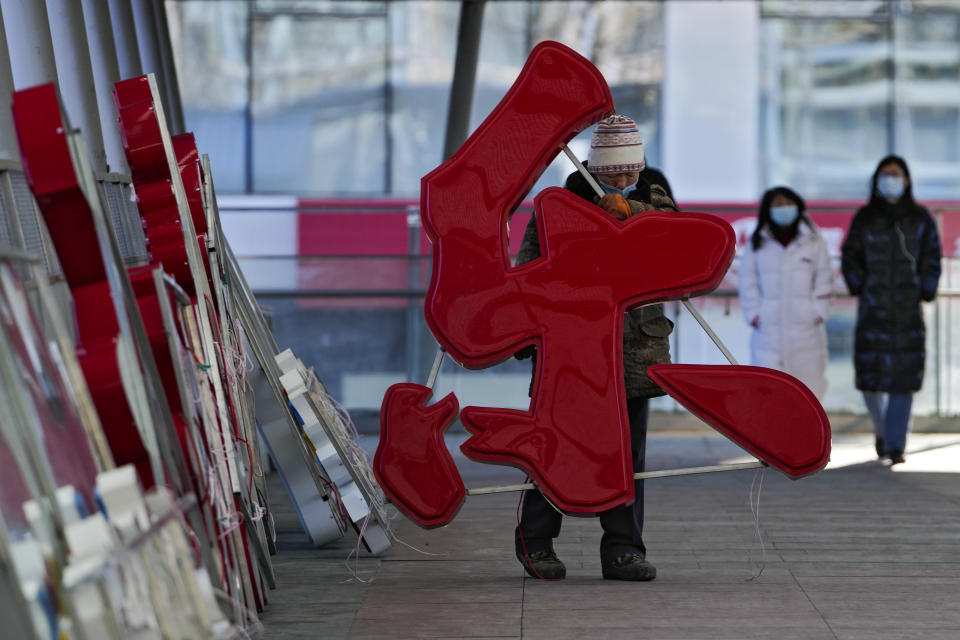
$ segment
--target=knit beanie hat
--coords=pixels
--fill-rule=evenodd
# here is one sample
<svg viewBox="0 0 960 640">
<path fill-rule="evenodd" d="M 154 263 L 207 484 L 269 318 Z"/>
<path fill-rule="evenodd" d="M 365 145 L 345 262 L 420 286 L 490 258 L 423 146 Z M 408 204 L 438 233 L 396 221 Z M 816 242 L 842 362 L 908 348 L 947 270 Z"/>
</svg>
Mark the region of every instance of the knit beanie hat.
<svg viewBox="0 0 960 640">
<path fill-rule="evenodd" d="M 606 118 L 599 123 L 592 135 L 587 167 L 591 173 L 604 174 L 642 171 L 645 167 L 643 144 L 636 122 L 628 116 L 620 115 L 613 115 Z"/>
</svg>

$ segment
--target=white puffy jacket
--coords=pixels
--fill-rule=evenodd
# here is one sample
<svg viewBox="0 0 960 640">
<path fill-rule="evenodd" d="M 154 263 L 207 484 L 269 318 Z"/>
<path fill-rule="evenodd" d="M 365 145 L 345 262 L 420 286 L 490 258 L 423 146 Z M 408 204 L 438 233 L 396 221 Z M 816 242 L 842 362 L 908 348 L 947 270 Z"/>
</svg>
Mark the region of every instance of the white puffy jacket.
<svg viewBox="0 0 960 640">
<path fill-rule="evenodd" d="M 830 294 L 833 287 L 833 274 L 825 241 L 818 232 L 801 221 L 797 236 L 785 247 L 773 238 L 768 229 L 762 231 L 764 242 L 755 252 L 749 242 L 743 254 L 739 271 L 739 291 L 744 317 L 749 324 L 755 316 L 759 318 L 759 327 L 753 330 L 751 341 L 752 365 L 782 370 L 801 380 L 821 400 L 827 389 L 826 369 L 827 361 L 826 333 L 824 323 L 817 323 L 818 318 L 826 320 Z"/>
</svg>

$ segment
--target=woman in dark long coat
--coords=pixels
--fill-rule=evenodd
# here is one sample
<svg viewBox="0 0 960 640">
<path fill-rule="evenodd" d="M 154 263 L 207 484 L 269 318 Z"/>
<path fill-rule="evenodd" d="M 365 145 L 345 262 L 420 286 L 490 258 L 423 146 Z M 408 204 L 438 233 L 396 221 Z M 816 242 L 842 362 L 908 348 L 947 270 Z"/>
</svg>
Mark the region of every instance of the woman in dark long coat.
<svg viewBox="0 0 960 640">
<path fill-rule="evenodd" d="M 921 388 L 925 361 L 925 329 L 920 302 L 934 300 L 941 271 L 941 248 L 936 223 L 928 211 L 914 201 L 909 170 L 903 158 L 891 155 L 881 160 L 873 176 L 869 202 L 855 214 L 842 249 L 842 271 L 850 293 L 859 297 L 854 359 L 857 388 L 862 391 L 875 428 L 877 455 L 889 457 L 892 465 L 903 462 L 913 394 Z"/>
</svg>

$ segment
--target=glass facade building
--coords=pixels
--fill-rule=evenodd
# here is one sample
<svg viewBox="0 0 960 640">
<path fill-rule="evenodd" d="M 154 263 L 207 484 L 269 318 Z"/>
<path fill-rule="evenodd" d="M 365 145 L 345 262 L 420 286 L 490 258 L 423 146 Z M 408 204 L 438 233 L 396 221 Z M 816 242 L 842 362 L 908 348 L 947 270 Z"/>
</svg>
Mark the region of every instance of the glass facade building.
<svg viewBox="0 0 960 640">
<path fill-rule="evenodd" d="M 181 0 L 167 3 L 187 125 L 218 162 L 214 169 L 220 192 L 288 193 L 331 196 L 416 196 L 420 178 L 442 160 L 443 139 L 455 58 L 459 2 L 340 2 L 268 0 Z M 482 121 L 513 82 L 534 43 L 550 39 L 562 41 L 594 61 L 610 83 L 618 109 L 632 115 L 645 129 L 647 154 L 656 159 L 658 146 L 659 94 L 662 77 L 662 4 L 655 2 L 489 2 L 485 8 L 471 127 Z M 555 184 L 564 176 L 548 172 L 543 184 Z M 571 146 L 585 153 L 588 135 Z"/>
<path fill-rule="evenodd" d="M 916 178 L 916 190 L 928 199 L 957 198 L 960 188 L 960 3 L 941 1 L 794 2 L 767 0 L 761 5 L 762 37 L 762 183 L 789 183 L 810 198 L 861 198 L 878 159 L 890 151 L 906 157 Z"/>
<path fill-rule="evenodd" d="M 459 2 L 363 2 L 308 0 L 166 0 L 186 124 L 212 161 L 218 194 L 289 195 L 342 201 L 332 208 L 297 208 L 297 198 L 280 198 L 286 205 L 249 205 L 243 196 L 224 207 L 224 223 L 254 287 L 273 311 L 277 339 L 314 364 L 331 391 L 351 409 L 375 413 L 387 385 L 402 379 L 421 383 L 432 361 L 435 342 L 423 322 L 422 300 L 429 260 L 413 211 L 395 202 L 388 226 L 349 203 L 372 198 L 417 199 L 421 177 L 441 163 L 457 43 Z M 944 222 L 945 255 L 960 255 L 956 203 L 960 193 L 960 2 L 933 0 L 792 1 L 788 0 L 669 0 L 665 2 L 486 2 L 471 116 L 471 130 L 483 120 L 514 81 L 533 45 L 547 39 L 563 42 L 591 60 L 607 78 L 618 110 L 639 120 L 650 165 L 664 168 L 679 202 L 692 210 L 737 212 L 735 227 L 742 240 L 753 228 L 755 203 L 767 187 L 785 183 L 818 205 L 835 262 L 849 215 L 867 197 L 868 181 L 879 159 L 888 153 L 902 154 L 911 166 L 917 198 Z M 928 331 L 927 383 L 917 398 L 917 413 L 956 413 L 960 340 L 953 328 L 957 265 L 946 260 L 940 301 L 925 308 Z M 860 396 L 853 386 L 852 339 L 857 306 L 839 278 L 828 324 L 831 387 L 824 404 L 830 411 L 863 411 Z M 449 363 L 439 385 L 468 403 L 526 407 L 530 364 L 511 361 L 485 371 L 460 371 Z M 740 360 L 747 362 L 749 333 L 735 298 L 736 264 L 729 283 L 700 306 Z M 671 311 L 679 322 L 672 347 L 675 361 L 717 363 L 721 356 L 689 318 Z M 573 167 L 561 154 L 532 190 L 561 184 Z M 569 143 L 576 155 L 587 156 L 589 131 Z M 371 240 L 388 232 L 401 239 L 387 250 Z M 674 408 L 668 399 L 659 399 L 654 408 Z"/>
<path fill-rule="evenodd" d="M 187 124 L 217 161 L 215 169 L 221 192 L 280 193 L 326 196 L 416 196 L 420 177 L 442 161 L 443 141 L 455 55 L 459 2 L 362 2 L 311 0 L 167 0 L 167 6 Z M 941 0 L 869 0 L 850 2 L 764 0 L 756 5 L 760 26 L 755 47 L 759 63 L 757 184 L 791 183 L 808 198 L 859 198 L 865 194 L 865 182 L 881 155 L 894 151 L 908 158 L 917 177 L 917 191 L 922 197 L 940 199 L 960 196 L 960 4 Z M 517 74 L 533 44 L 546 39 L 560 40 L 591 59 L 606 77 L 618 107 L 643 125 L 650 164 L 657 165 L 662 154 L 661 123 L 672 115 L 661 110 L 665 66 L 664 21 L 669 2 L 487 2 L 471 116 L 474 127 L 487 115 Z M 540 186 L 559 183 L 570 166 L 564 160 L 546 173 Z M 586 135 L 571 145 L 579 153 L 586 153 Z M 718 25 L 738 39 L 737 23 Z M 742 193 L 744 201 L 758 194 Z"/>
</svg>

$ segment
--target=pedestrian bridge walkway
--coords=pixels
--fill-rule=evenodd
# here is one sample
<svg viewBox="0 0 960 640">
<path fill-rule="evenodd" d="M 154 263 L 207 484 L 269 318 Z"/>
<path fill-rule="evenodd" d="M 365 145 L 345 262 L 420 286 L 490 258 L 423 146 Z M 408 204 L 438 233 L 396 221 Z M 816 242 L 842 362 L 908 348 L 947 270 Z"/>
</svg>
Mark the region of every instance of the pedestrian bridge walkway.
<svg viewBox="0 0 960 640">
<path fill-rule="evenodd" d="M 960 433 L 914 433 L 909 439 L 906 463 L 891 468 L 875 459 L 872 434 L 835 432 L 832 459 L 826 471 L 795 482 L 774 471 L 743 471 L 647 480 L 645 537 L 649 559 L 658 569 L 658 579 L 649 583 L 626 583 L 601 580 L 599 560 L 600 525 L 595 518 L 567 518 L 555 548 L 568 567 L 566 581 L 543 582 L 527 577 L 513 555 L 513 528 L 516 524 L 518 493 L 469 497 L 457 518 L 447 527 L 425 532 L 398 515 L 393 524 L 400 540 L 384 557 L 345 562 L 355 540 L 318 550 L 310 547 L 277 482 L 271 497 L 276 504 L 279 554 L 275 558 L 279 585 L 263 618 L 266 638 L 563 638 L 742 639 L 746 638 L 874 640 L 914 638 L 956 640 L 960 629 Z M 667 429 L 651 431 L 648 446 L 648 470 L 746 460 L 738 447 L 710 431 L 660 424 Z M 468 487 L 512 483 L 520 477 L 514 470 L 458 460 Z M 463 436 L 451 436 L 451 451 Z"/>
</svg>

